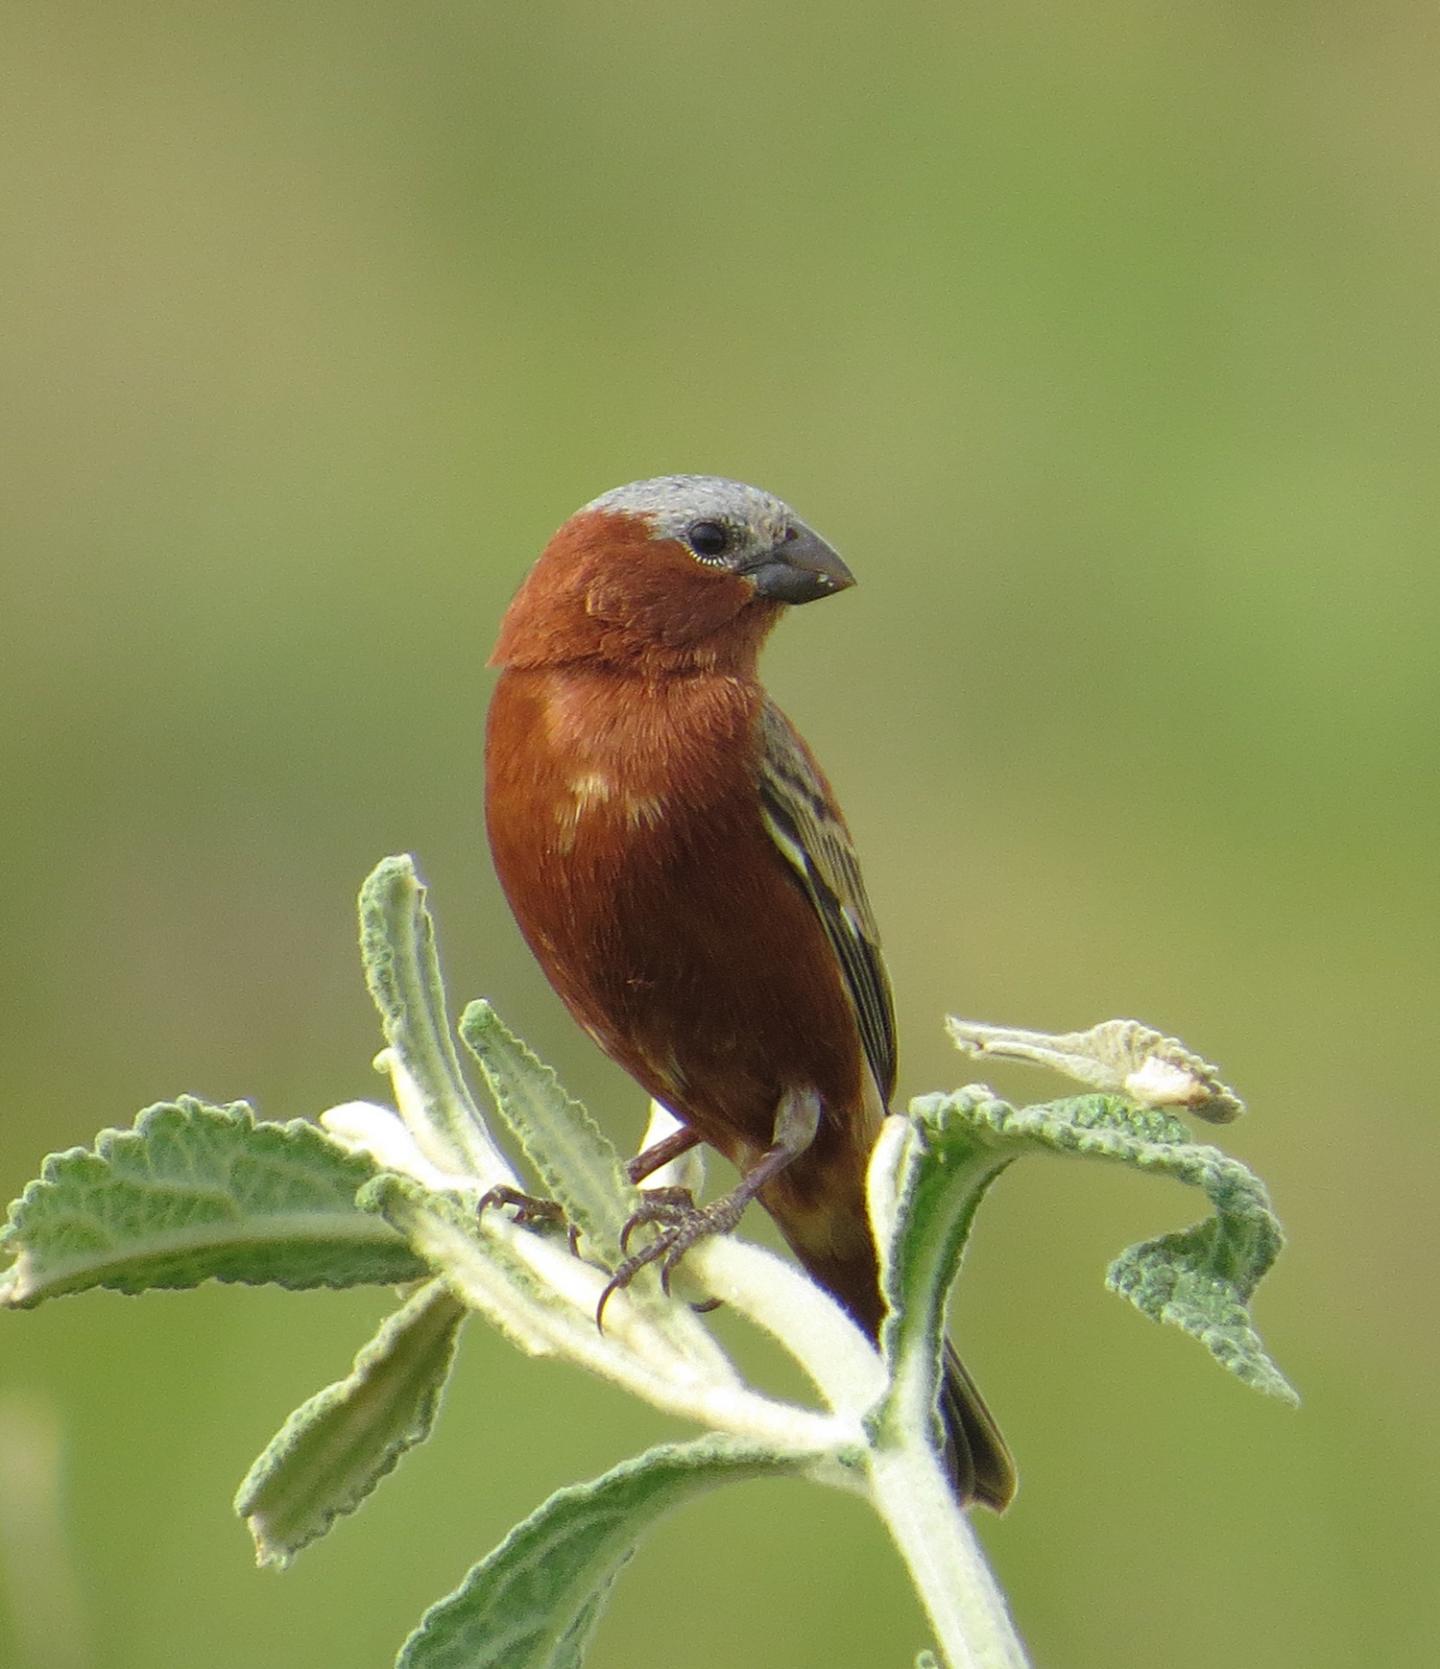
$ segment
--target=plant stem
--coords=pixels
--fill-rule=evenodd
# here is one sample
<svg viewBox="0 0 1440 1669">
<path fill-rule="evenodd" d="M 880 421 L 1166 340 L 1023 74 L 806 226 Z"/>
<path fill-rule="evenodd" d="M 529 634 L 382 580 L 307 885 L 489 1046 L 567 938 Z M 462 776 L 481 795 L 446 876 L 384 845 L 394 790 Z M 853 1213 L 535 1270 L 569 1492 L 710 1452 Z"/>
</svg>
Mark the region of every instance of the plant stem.
<svg viewBox="0 0 1440 1669">
<path fill-rule="evenodd" d="M 958 1507 L 941 1462 L 925 1440 L 929 1406 L 923 1391 L 897 1402 L 914 1410 L 909 1421 L 893 1417 L 875 1422 L 866 1459 L 870 1498 L 906 1563 L 949 1669 L 1028 1669 L 1028 1661 L 1002 1596 L 964 1512 Z M 876 1351 L 837 1306 L 795 1269 L 757 1248 L 726 1236 L 697 1247 L 708 1287 L 779 1339 L 809 1373 L 838 1414 L 859 1414 L 874 1404 L 884 1388 L 884 1370 Z M 910 1362 L 919 1361 L 921 1352 L 911 1351 Z"/>
<path fill-rule="evenodd" d="M 938 1458 L 915 1431 L 896 1434 L 892 1428 L 870 1454 L 868 1465 L 872 1498 L 907 1566 L 934 1629 L 941 1656 L 948 1669 L 1028 1669 L 1029 1662 L 1000 1590 L 964 1513 L 957 1505 Z"/>
</svg>

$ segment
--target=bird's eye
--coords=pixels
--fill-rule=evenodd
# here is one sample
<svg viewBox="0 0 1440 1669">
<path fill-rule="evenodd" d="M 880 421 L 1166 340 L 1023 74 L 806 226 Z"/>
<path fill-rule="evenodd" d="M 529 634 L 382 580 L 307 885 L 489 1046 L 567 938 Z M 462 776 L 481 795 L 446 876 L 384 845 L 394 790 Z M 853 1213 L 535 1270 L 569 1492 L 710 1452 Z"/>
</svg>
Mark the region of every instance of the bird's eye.
<svg viewBox="0 0 1440 1669">
<path fill-rule="evenodd" d="M 722 524 L 711 521 L 700 521 L 691 525 L 687 533 L 687 541 L 694 553 L 703 560 L 713 561 L 725 554 L 730 542 L 729 532 Z"/>
</svg>

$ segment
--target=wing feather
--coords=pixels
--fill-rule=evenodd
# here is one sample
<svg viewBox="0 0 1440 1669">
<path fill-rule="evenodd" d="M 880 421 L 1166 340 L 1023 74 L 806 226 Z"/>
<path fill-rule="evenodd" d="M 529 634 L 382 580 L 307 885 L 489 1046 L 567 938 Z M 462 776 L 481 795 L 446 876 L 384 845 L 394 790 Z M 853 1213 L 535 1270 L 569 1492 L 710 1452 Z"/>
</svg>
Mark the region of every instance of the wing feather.
<svg viewBox="0 0 1440 1669">
<path fill-rule="evenodd" d="M 760 790 L 764 817 L 771 836 L 794 869 L 817 912 L 844 974 L 869 1066 L 887 1106 L 894 1091 L 896 1055 L 893 1001 L 875 924 L 851 840 L 824 778 L 806 746 L 783 713 L 767 698 L 761 713 L 762 756 Z"/>
</svg>

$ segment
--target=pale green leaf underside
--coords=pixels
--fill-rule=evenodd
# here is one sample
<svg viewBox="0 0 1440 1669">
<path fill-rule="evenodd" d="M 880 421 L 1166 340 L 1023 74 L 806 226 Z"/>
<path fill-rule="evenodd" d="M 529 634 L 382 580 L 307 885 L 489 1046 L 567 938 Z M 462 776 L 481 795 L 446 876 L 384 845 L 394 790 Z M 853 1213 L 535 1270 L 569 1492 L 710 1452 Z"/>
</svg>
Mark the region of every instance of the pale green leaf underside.
<svg viewBox="0 0 1440 1669">
<path fill-rule="evenodd" d="M 432 918 L 426 906 L 426 891 L 408 854 L 385 858 L 366 879 L 359 898 L 361 952 L 368 984 L 387 1042 L 403 1062 L 425 1106 L 419 1132 L 428 1157 L 443 1170 L 471 1172 L 478 1177 L 508 1173 L 508 1167 L 496 1149 L 464 1081 L 449 1022 Z"/>
<path fill-rule="evenodd" d="M 589 1483 L 559 1490 L 470 1572 L 462 1586 L 429 1610 L 397 1659 L 397 1669 L 577 1669 L 612 1583 L 646 1529 L 671 1508 L 720 1484 L 784 1470 L 786 1462 L 771 1449 L 713 1435 L 685 1444 L 657 1447 Z"/>
<path fill-rule="evenodd" d="M 409 1449 L 428 1437 L 453 1359 L 457 1332 L 466 1310 L 443 1285 L 432 1281 L 387 1320 L 357 1356 L 350 1375 L 316 1394 L 294 1412 L 257 1460 L 238 1491 L 234 1508 L 249 1523 L 260 1564 L 284 1565 L 305 1546 L 326 1532 L 336 1517 L 354 1511 Z"/>
<path fill-rule="evenodd" d="M 369 1160 L 338 1148 L 314 1124 L 258 1122 L 245 1104 L 217 1107 L 184 1097 L 143 1111 L 132 1129 L 101 1131 L 92 1149 L 75 1148 L 46 1158 L 40 1175 L 13 1205 L 0 1244 L 18 1258 L 0 1282 L 0 1302 L 27 1308 L 46 1298 L 102 1286 L 124 1292 L 193 1286 L 208 1279 L 298 1288 L 408 1282 L 429 1271 L 383 1221 L 355 1207 L 355 1193 L 375 1172 Z"/>
<path fill-rule="evenodd" d="M 1118 1096 L 1081 1096 L 1017 1110 L 972 1087 L 954 1094 L 919 1097 L 910 1107 L 928 1157 L 920 1161 L 913 1214 L 921 1227 L 908 1231 L 891 1277 L 902 1300 L 915 1290 L 923 1302 L 922 1266 L 935 1235 L 925 1233 L 925 1201 L 930 1193 L 949 1196 L 943 1244 L 928 1257 L 956 1257 L 979 1192 L 1008 1160 L 1026 1151 L 1050 1151 L 1123 1164 L 1201 1188 L 1215 1214 L 1185 1230 L 1129 1248 L 1109 1268 L 1107 1284 L 1154 1319 L 1174 1325 L 1202 1342 L 1220 1364 L 1254 1388 L 1295 1403 L 1296 1394 L 1266 1353 L 1248 1315 L 1247 1302 L 1283 1246 L 1283 1235 L 1262 1184 L 1245 1166 L 1209 1145 L 1194 1142 L 1182 1122 L 1163 1112 L 1142 1110 Z"/>
</svg>

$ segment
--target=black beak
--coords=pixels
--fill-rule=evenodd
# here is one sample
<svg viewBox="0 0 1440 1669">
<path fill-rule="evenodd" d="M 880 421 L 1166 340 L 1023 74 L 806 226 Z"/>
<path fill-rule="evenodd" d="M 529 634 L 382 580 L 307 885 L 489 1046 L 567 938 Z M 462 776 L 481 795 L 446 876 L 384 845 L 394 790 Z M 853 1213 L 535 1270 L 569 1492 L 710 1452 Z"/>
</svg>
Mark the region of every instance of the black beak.
<svg viewBox="0 0 1440 1669">
<path fill-rule="evenodd" d="M 797 522 L 788 530 L 784 539 L 761 557 L 747 564 L 740 570 L 753 580 L 758 594 L 789 604 L 807 603 L 830 595 L 856 584 L 854 576 L 832 547 L 806 526 Z"/>
</svg>

